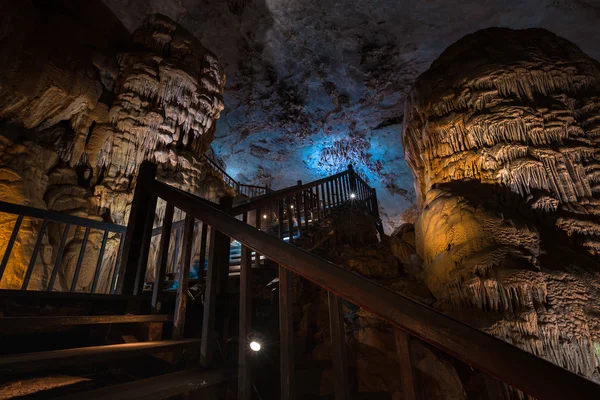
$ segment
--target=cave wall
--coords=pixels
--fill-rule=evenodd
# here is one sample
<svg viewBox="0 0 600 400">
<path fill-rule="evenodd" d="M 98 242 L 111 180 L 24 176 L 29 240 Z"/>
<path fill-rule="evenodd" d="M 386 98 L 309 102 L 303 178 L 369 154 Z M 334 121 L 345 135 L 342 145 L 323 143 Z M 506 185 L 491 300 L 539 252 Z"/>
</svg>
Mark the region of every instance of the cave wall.
<svg viewBox="0 0 600 400">
<path fill-rule="evenodd" d="M 597 298 L 600 280 L 598 259 L 600 199 L 598 138 L 600 133 L 600 65 L 572 43 L 543 29 L 516 30 L 491 28 L 468 35 L 448 48 L 416 82 L 407 98 L 402 136 L 406 159 L 414 175 L 420 215 L 415 225 L 417 254 L 424 259 L 424 280 L 436 299 L 436 306 L 473 325 L 580 374 L 598 379 L 598 356 L 596 351 L 600 338 Z"/>
<path fill-rule="evenodd" d="M 64 0 L 34 0 L 4 3 L 0 7 L 0 118 L 0 200 L 120 224 L 126 224 L 138 169 L 143 159 L 159 163 L 159 180 L 213 200 L 230 192 L 218 175 L 204 165 L 202 157 L 213 139 L 216 122 L 224 106 L 222 96 L 225 79 L 223 69 L 214 55 L 187 31 L 167 17 L 151 14 L 132 35 L 101 1 L 75 2 Z M 20 288 L 41 221 L 25 218 L 0 288 Z M 48 226 L 29 289 L 45 289 L 65 226 L 52 223 Z M 85 230 L 72 228 L 69 233 L 55 289 L 69 289 Z M 92 229 L 77 290 L 89 290 L 103 233 Z M 101 280 L 106 281 L 115 262 L 119 237 L 110 233 L 102 267 Z M 0 252 L 3 252 L 16 220 L 15 216 L 0 213 Z M 161 223 L 163 204 L 156 216 L 157 225 Z M 175 220 L 183 218 L 178 210 Z"/>
</svg>

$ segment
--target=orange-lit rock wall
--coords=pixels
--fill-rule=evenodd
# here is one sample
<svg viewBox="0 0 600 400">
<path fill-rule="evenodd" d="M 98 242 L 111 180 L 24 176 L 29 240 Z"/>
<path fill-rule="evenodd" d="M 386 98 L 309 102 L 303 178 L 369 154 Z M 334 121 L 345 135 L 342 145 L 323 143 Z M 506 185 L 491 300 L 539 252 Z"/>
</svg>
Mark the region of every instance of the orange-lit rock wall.
<svg viewBox="0 0 600 400">
<path fill-rule="evenodd" d="M 407 100 L 402 138 L 407 160 L 414 174 L 420 214 L 416 224 L 416 248 L 424 263 L 424 280 L 436 298 L 437 306 L 462 319 L 514 344 L 586 376 L 597 378 L 598 357 L 595 350 L 600 342 L 599 296 L 600 270 L 597 260 L 599 240 L 600 190 L 598 141 L 600 137 L 600 66 L 573 44 L 545 30 L 487 29 L 467 36 L 448 48 L 416 82 Z"/>
<path fill-rule="evenodd" d="M 28 1 L 3 3 L 0 7 L 0 61 L 0 200 L 120 224 L 126 224 L 138 169 L 143 159 L 159 163 L 159 180 L 215 200 L 228 190 L 221 179 L 204 166 L 202 158 L 214 136 L 215 124 L 223 107 L 222 95 L 225 78 L 222 68 L 215 57 L 188 32 L 166 17 L 150 16 L 132 36 L 100 1 L 80 2 L 54 0 L 45 2 Z M 25 218 L 1 283 L 0 288 L 20 288 L 42 221 Z M 29 289 L 46 289 L 65 225 L 51 223 L 44 237 Z M 54 289 L 66 291 L 70 288 L 85 229 L 71 227 Z M 103 233 L 92 229 L 76 290 L 89 290 L 95 269 Z M 110 233 L 99 280 L 106 283 L 116 259 L 119 236 Z M 0 212 L 0 254 L 3 254 L 17 217 Z M 183 218 L 177 212 L 175 220 Z M 108 290 L 105 284 L 99 291 Z"/>
</svg>

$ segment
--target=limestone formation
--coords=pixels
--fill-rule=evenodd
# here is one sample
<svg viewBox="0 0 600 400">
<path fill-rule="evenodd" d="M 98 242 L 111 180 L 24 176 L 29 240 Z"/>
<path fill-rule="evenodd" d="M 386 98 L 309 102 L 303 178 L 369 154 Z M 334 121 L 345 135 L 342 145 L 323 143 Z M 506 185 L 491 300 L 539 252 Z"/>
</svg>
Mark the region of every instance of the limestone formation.
<svg viewBox="0 0 600 400">
<path fill-rule="evenodd" d="M 492 28 L 468 35 L 447 49 L 416 82 L 407 99 L 402 138 L 407 161 L 414 174 L 420 214 L 416 224 L 416 251 L 424 259 L 424 279 L 437 300 L 436 306 L 507 341 L 583 375 L 599 379 L 596 349 L 600 341 L 599 307 L 600 269 L 597 258 L 600 245 L 600 201 L 598 141 L 600 137 L 600 65 L 568 41 L 542 29 L 515 30 Z"/>
<path fill-rule="evenodd" d="M 152 14 L 131 36 L 109 9 L 99 1 L 73 2 L 65 0 L 35 1 L 6 2 L 0 5 L 0 58 L 3 62 L 0 68 L 0 200 L 120 224 L 126 224 L 138 169 L 143 159 L 159 163 L 158 178 L 167 183 L 213 200 L 229 192 L 222 179 L 204 164 L 203 156 L 214 136 L 215 125 L 223 106 L 222 96 L 225 77 L 222 68 L 215 56 L 187 31 L 167 17 Z M 0 287 L 5 288 L 20 288 L 41 221 L 25 219 Z M 52 223 L 48 227 L 30 284 L 30 289 L 46 289 L 65 225 Z M 85 230 L 72 228 L 68 233 L 65 250 L 55 289 L 69 290 Z M 86 254 L 76 290 L 89 290 L 104 232 L 91 230 Z M 110 233 L 99 280 L 105 283 L 116 260 L 119 236 Z M 15 216 L 1 214 L 0 219 L 0 254 L 3 252 L 16 220 Z M 158 211 L 157 224 L 161 224 L 162 211 Z M 178 210 L 175 220 L 183 218 Z M 108 288 L 101 285 L 97 290 L 104 291 Z"/>
</svg>

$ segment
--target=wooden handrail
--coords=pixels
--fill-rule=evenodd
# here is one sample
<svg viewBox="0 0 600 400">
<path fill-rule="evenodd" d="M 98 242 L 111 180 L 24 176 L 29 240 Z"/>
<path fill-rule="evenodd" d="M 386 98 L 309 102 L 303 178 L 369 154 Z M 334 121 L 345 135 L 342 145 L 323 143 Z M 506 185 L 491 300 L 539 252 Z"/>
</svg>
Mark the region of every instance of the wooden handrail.
<svg viewBox="0 0 600 400">
<path fill-rule="evenodd" d="M 125 226 L 74 216 L 67 214 L 20 205 L 0 201 L 0 213 L 16 214 L 17 218 L 11 236 L 5 248 L 3 257 L 0 262 L 0 282 L 7 267 L 24 218 L 29 218 L 41 220 L 42 224 L 38 232 L 28 266 L 25 272 L 21 286 L 21 290 L 27 290 L 31 279 L 47 228 L 50 222 L 65 224 L 61 237 L 60 243 L 46 290 L 50 292 L 54 290 L 54 286 L 61 266 L 66 243 L 71 227 L 78 228 L 85 228 L 76 265 L 71 282 L 70 291 L 75 292 L 80 274 L 91 229 L 104 231 L 91 288 L 92 293 L 96 292 L 104 260 L 104 256 L 109 232 L 115 233 L 120 236 L 120 244 L 115 265 L 119 264 L 123 242 L 122 238 L 126 232 Z M 108 281 L 109 290 L 113 295 L 115 284 L 114 280 L 117 275 L 113 269 L 113 278 Z"/>
<path fill-rule="evenodd" d="M 490 375 L 499 379 L 528 394 L 541 399 L 600 398 L 600 386 L 592 381 L 451 318 L 433 309 L 346 270 L 301 249 L 290 245 L 241 221 L 221 211 L 211 203 L 188 195 L 165 184 L 155 181 L 150 186 L 149 190 L 153 196 L 157 196 L 246 246 L 333 293 L 372 312 L 395 326 Z"/>
<path fill-rule="evenodd" d="M 126 233 L 126 227 L 121 225 L 93 220 L 53 211 L 39 209 L 31 207 L 0 201 L 0 213 L 7 213 L 38 219 L 84 227 L 118 233 Z"/>
<path fill-rule="evenodd" d="M 204 158 L 212 168 L 222 175 L 223 179 L 226 183 L 230 182 L 230 186 L 232 186 L 238 193 L 248 195 L 251 190 L 256 190 L 267 193 L 270 191 L 268 187 L 247 184 L 243 184 L 238 182 L 232 177 L 216 162 L 206 155 L 204 155 Z M 242 188 L 246 188 L 251 189 L 247 191 L 242 190 Z"/>
<path fill-rule="evenodd" d="M 344 171 L 337 174 L 323 178 L 319 180 L 308 183 L 298 186 L 293 186 L 275 191 L 272 191 L 262 196 L 258 196 L 238 205 L 232 209 L 232 215 L 238 215 L 254 210 L 263 206 L 286 198 L 300 191 L 311 189 L 321 184 L 335 180 L 348 174 L 348 171 Z"/>
</svg>

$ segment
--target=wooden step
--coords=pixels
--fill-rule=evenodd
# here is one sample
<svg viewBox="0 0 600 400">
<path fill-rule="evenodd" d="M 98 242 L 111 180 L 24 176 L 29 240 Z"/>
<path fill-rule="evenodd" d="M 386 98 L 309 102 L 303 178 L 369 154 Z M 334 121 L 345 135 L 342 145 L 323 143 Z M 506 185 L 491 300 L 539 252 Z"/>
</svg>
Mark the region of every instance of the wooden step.
<svg viewBox="0 0 600 400">
<path fill-rule="evenodd" d="M 42 299 L 47 300 L 93 301 L 108 301 L 112 302 L 125 301 L 141 301 L 148 300 L 148 296 L 130 295 L 97 294 L 77 292 L 54 292 L 30 290 L 18 290 L 0 289 L 0 301 L 7 299 L 13 300 L 17 298 L 25 298 L 29 300 L 38 300 Z"/>
<path fill-rule="evenodd" d="M 132 400 L 136 399 L 153 400 L 164 399 L 211 386 L 236 378 L 237 371 L 234 369 L 224 369 L 222 370 L 188 370 L 135 381 L 117 385 L 105 387 L 85 392 L 75 394 L 58 398 L 61 400 Z"/>
<path fill-rule="evenodd" d="M 75 365 L 90 365 L 94 363 L 157 353 L 186 350 L 198 351 L 201 339 L 183 339 L 181 340 L 173 340 L 146 342 L 139 342 L 122 344 L 86 347 L 12 355 L 0 356 L 0 373 L 15 373 L 46 370 Z"/>
<path fill-rule="evenodd" d="M 171 315 L 165 315 L 157 314 L 155 315 L 107 315 L 85 316 L 46 316 L 24 317 L 8 317 L 0 318 L 0 335 L 20 333 L 35 333 L 50 330 L 54 328 L 79 325 L 116 324 L 150 322 L 166 322 L 173 319 Z"/>
</svg>

